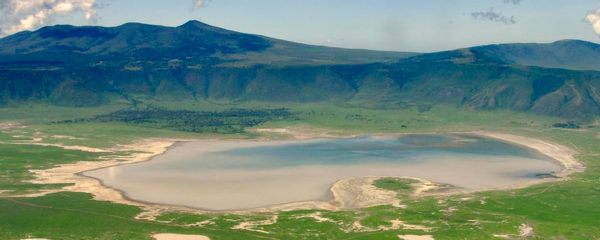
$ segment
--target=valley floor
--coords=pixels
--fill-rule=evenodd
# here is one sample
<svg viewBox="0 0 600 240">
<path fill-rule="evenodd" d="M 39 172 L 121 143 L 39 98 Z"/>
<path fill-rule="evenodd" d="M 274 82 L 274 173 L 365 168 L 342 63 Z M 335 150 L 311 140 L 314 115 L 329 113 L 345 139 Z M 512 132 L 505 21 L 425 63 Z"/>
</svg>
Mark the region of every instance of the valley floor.
<svg viewBox="0 0 600 240">
<path fill-rule="evenodd" d="M 189 239 L 304 239 L 490 239 L 496 238 L 592 239 L 600 235 L 600 211 L 595 206 L 600 200 L 599 164 L 600 148 L 599 129 L 593 125 L 580 131 L 565 130 L 550 127 L 559 120 L 517 113 L 456 111 L 442 108 L 423 113 L 410 110 L 385 111 L 317 106 L 290 106 L 299 119 L 267 122 L 242 135 L 202 134 L 182 132 L 115 123 L 73 123 L 54 125 L 24 117 L 0 120 L 0 201 L 0 239 L 48 238 L 53 239 L 166 239 L 185 233 Z M 176 141 L 186 140 L 235 138 L 270 139 L 345 136 L 367 133 L 390 134 L 424 132 L 471 132 L 531 147 L 561 162 L 566 169 L 554 179 L 519 188 L 471 193 L 439 194 L 429 193 L 436 184 L 423 180 L 414 185 L 411 193 L 379 188 L 374 177 L 341 180 L 332 187 L 336 198 L 331 202 L 316 202 L 239 212 L 213 213 L 175 207 L 141 203 L 128 200 L 119 192 L 102 186 L 98 181 L 75 174 L 86 170 L 146 160 L 163 152 Z M 18 109 L 0 109 L 2 113 L 22 111 Z"/>
</svg>

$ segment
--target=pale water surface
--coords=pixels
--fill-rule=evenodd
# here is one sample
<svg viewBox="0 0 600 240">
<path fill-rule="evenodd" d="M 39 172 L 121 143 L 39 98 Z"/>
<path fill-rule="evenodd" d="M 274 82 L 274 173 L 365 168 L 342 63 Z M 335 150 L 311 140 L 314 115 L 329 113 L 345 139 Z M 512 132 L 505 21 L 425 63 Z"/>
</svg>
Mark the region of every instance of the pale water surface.
<svg viewBox="0 0 600 240">
<path fill-rule="evenodd" d="M 330 197 L 329 188 L 336 181 L 347 177 L 368 176 L 409 176 L 429 179 L 433 181 L 471 190 L 508 187 L 523 184 L 536 178 L 536 174 L 561 171 L 561 165 L 534 150 L 486 138 L 466 135 L 407 135 L 398 137 L 380 136 L 363 136 L 354 138 L 267 142 L 251 141 L 206 141 L 181 143 L 151 161 L 135 164 L 118 166 L 86 172 L 85 175 L 101 179 L 105 185 L 122 191 L 133 200 L 214 210 L 246 209 L 292 202 L 326 199 Z"/>
</svg>

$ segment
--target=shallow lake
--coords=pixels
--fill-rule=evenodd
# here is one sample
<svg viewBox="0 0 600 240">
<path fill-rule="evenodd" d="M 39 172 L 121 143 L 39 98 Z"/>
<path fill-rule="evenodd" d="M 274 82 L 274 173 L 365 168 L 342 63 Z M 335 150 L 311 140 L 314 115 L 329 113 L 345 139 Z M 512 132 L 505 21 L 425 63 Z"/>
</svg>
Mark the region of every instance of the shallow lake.
<svg viewBox="0 0 600 240">
<path fill-rule="evenodd" d="M 561 168 L 559 163 L 531 149 L 491 139 L 469 135 L 406 135 L 402 136 L 363 136 L 351 138 L 262 142 L 258 141 L 204 141 L 179 143 L 162 155 L 157 156 L 150 161 L 135 164 L 116 166 L 87 172 L 83 174 L 100 179 L 104 185 L 120 190 L 130 199 L 147 202 L 175 205 L 214 210 L 229 210 L 262 207 L 284 203 L 314 200 L 325 200 L 331 197 L 329 189 L 334 182 L 343 178 L 363 176 L 406 176 L 423 178 L 469 190 L 511 187 L 524 184 L 535 179 L 538 173 L 560 172 Z"/>
</svg>

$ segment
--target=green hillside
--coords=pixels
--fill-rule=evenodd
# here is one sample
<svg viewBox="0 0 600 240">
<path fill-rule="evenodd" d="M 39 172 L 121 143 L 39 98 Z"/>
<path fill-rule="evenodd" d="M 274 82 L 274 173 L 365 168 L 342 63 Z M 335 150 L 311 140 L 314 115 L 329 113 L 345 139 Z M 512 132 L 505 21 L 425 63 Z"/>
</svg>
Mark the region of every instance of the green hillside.
<svg viewBox="0 0 600 240">
<path fill-rule="evenodd" d="M 240 102 L 253 101 L 276 102 L 326 102 L 345 106 L 375 108 L 401 108 L 409 106 L 427 106 L 443 103 L 471 109 L 506 109 L 558 116 L 566 119 L 589 120 L 600 114 L 600 71 L 600 58 L 599 45 L 587 42 L 568 40 L 547 44 L 509 44 L 484 46 L 445 52 L 422 54 L 343 49 L 305 45 L 254 35 L 235 32 L 211 26 L 195 21 L 191 21 L 179 27 L 166 27 L 132 23 L 116 27 L 78 27 L 61 25 L 43 28 L 34 32 L 21 32 L 0 40 L 0 105 L 17 105 L 30 102 L 66 106 L 94 106 L 126 102 L 132 105 L 155 101 L 205 102 L 210 101 Z"/>
</svg>

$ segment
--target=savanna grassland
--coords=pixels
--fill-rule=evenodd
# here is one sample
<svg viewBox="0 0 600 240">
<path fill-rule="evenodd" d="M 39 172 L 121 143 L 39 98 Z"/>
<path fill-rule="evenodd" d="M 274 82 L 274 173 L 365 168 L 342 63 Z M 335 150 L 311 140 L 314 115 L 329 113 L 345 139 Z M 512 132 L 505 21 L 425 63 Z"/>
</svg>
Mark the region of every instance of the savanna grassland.
<svg viewBox="0 0 600 240">
<path fill-rule="evenodd" d="M 563 122 L 557 118 L 502 110 L 480 111 L 441 105 L 380 110 L 334 106 L 329 104 L 277 104 L 256 102 L 239 104 L 221 103 L 205 103 L 183 104 L 164 102 L 147 107 L 133 109 L 125 105 L 107 105 L 100 107 L 73 108 L 42 105 L 28 105 L 12 108 L 0 108 L 0 190 L 4 190 L 0 199 L 0 239 L 46 238 L 51 239 L 151 239 L 152 234 L 165 232 L 199 234 L 215 239 L 398 239 L 398 235 L 430 235 L 436 239 L 484 239 L 519 238 L 524 224 L 534 231 L 526 238 L 537 239 L 597 239 L 600 234 L 600 127 L 592 121 L 578 123 L 579 129 L 555 128 L 554 124 Z M 415 197 L 410 194 L 410 182 L 393 179 L 377 182 L 376 186 L 396 191 L 403 206 L 380 206 L 363 209 L 338 211 L 306 210 L 240 215 L 219 213 L 209 214 L 196 214 L 181 212 L 167 212 L 152 220 L 142 220 L 135 217 L 143 211 L 139 207 L 93 200 L 90 194 L 71 192 L 61 192 L 35 197 L 18 197 L 50 189 L 60 188 L 64 185 L 43 185 L 29 183 L 34 177 L 30 169 L 47 169 L 60 164 L 82 161 L 96 161 L 113 156 L 124 155 L 129 152 L 91 152 L 66 149 L 58 146 L 42 146 L 38 143 L 105 148 L 147 138 L 229 138 L 246 139 L 284 137 L 257 133 L 250 129 L 285 127 L 304 129 L 308 131 L 327 131 L 340 135 L 368 133 L 410 133 L 484 131 L 501 132 L 532 137 L 562 144 L 578 151 L 577 158 L 585 164 L 586 172 L 572 175 L 568 181 L 546 183 L 523 189 L 434 197 Z M 174 118 L 155 113 L 167 109 L 170 115 L 182 114 L 196 120 L 173 122 Z M 250 229 L 238 229 L 234 227 L 243 222 L 250 222 Z"/>
</svg>

